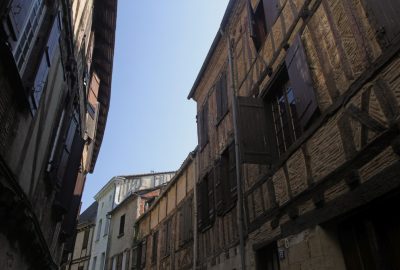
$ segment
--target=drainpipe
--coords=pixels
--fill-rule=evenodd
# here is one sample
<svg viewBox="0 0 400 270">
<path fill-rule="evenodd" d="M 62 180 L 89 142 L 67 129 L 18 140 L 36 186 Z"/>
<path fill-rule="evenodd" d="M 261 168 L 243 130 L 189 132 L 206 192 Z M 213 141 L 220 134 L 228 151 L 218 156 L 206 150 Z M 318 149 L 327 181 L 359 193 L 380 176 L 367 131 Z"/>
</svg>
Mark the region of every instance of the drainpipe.
<svg viewBox="0 0 400 270">
<path fill-rule="evenodd" d="M 244 217 L 242 192 L 241 169 L 241 164 L 239 143 L 238 124 L 237 126 L 238 106 L 237 95 L 236 82 L 237 80 L 233 62 L 233 54 L 232 52 L 233 48 L 231 42 L 231 38 L 228 33 L 226 36 L 228 45 L 228 59 L 231 76 L 231 83 L 232 105 L 233 122 L 234 134 L 235 146 L 236 168 L 236 172 L 237 194 L 238 198 L 237 213 L 238 218 L 237 223 L 239 230 L 239 247 L 241 266 L 241 270 L 246 270 L 245 255 L 245 250 L 244 227 Z M 225 33 L 220 27 L 221 38 Z"/>
<path fill-rule="evenodd" d="M 197 242 L 198 238 L 197 223 L 197 183 L 199 168 L 198 157 L 199 149 L 199 147 L 196 152 L 198 152 L 193 154 L 194 156 L 195 157 L 191 156 L 192 161 L 196 162 L 195 163 L 195 170 L 194 177 L 195 175 L 194 184 L 194 188 L 193 203 L 192 203 L 194 211 L 193 232 L 193 265 L 192 269 L 195 270 L 196 268 L 198 252 L 198 248 Z"/>
</svg>

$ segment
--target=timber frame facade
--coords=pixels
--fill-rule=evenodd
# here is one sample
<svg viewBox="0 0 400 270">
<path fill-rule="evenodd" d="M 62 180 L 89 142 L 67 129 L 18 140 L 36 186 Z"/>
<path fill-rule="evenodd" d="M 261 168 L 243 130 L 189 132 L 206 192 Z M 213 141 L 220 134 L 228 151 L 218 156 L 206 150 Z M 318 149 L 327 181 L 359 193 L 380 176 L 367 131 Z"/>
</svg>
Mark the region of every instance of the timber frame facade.
<svg viewBox="0 0 400 270">
<path fill-rule="evenodd" d="M 195 244 L 194 217 L 195 219 L 194 206 L 194 188 L 196 171 L 195 150 L 188 155 L 176 174 L 161 193 L 159 197 L 154 201 L 144 214 L 137 219 L 134 226 L 134 230 L 132 254 L 130 268 L 123 266 L 116 266 L 115 270 L 128 269 L 192 269 L 194 260 Z M 110 264 L 107 269 L 113 269 Z"/>
<path fill-rule="evenodd" d="M 196 100 L 199 143 L 197 155 L 198 169 L 196 178 L 197 212 L 195 255 L 196 269 L 284 269 L 364 269 L 365 264 L 375 269 L 399 269 L 400 215 L 390 208 L 398 206 L 400 186 L 400 138 L 399 134 L 400 92 L 400 24 L 399 20 L 400 2 L 391 0 L 378 3 L 371 0 L 231 0 L 210 50 L 188 97 Z"/>
</svg>

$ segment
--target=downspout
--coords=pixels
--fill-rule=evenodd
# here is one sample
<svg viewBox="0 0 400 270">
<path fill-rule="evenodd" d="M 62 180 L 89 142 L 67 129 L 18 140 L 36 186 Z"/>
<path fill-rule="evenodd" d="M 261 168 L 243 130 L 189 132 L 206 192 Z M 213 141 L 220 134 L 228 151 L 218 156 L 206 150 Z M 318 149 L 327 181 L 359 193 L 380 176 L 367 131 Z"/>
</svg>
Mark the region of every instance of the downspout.
<svg viewBox="0 0 400 270">
<path fill-rule="evenodd" d="M 195 270 L 196 268 L 198 252 L 198 244 L 197 246 L 198 241 L 197 220 L 197 181 L 199 169 L 199 165 L 197 157 L 198 157 L 199 147 L 196 152 L 194 158 L 192 155 L 191 157 L 192 161 L 196 162 L 195 163 L 194 184 L 194 190 L 193 201 L 192 205 L 193 205 L 194 212 L 193 231 L 193 265 L 192 269 Z"/>
<path fill-rule="evenodd" d="M 241 265 L 240 269 L 244 270 L 246 269 L 245 254 L 245 248 L 244 225 L 244 217 L 242 192 L 241 169 L 241 165 L 238 128 L 237 122 L 238 112 L 237 90 L 236 87 L 236 75 L 233 62 L 233 56 L 232 49 L 231 38 L 228 33 L 226 36 L 227 40 L 228 52 L 228 59 L 231 76 L 231 82 L 232 106 L 233 121 L 234 135 L 235 146 L 236 168 L 236 173 L 237 195 L 238 199 L 237 212 L 238 220 L 237 218 L 237 223 L 239 230 L 239 248 Z M 224 31 L 220 28 L 221 37 L 225 35 Z"/>
</svg>

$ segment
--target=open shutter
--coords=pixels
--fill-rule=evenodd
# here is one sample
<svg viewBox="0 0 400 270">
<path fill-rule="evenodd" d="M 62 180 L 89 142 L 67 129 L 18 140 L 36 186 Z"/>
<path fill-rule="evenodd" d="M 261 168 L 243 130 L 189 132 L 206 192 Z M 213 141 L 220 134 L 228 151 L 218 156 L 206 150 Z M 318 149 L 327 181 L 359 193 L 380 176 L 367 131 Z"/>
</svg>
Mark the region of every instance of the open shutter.
<svg viewBox="0 0 400 270">
<path fill-rule="evenodd" d="M 51 29 L 50 32 L 47 44 L 47 51 L 48 55 L 49 61 L 50 64 L 54 56 L 56 49 L 59 44 L 60 31 L 61 27 L 59 23 L 60 22 L 59 17 L 58 19 L 59 14 L 57 14 L 54 19 L 54 21 Z"/>
<path fill-rule="evenodd" d="M 38 67 L 34 81 L 33 89 L 32 90 L 33 95 L 33 99 L 35 106 L 35 108 L 38 108 L 41 97 L 42 94 L 47 81 L 47 77 L 49 72 L 49 65 L 47 59 L 47 55 L 43 54 Z"/>
<path fill-rule="evenodd" d="M 34 1 L 18 0 L 13 0 L 11 4 L 10 10 L 8 14 L 8 19 L 12 34 L 14 40 L 17 41 L 22 34 L 25 27 L 25 25 L 29 16 L 29 12 Z"/>
<path fill-rule="evenodd" d="M 380 34 L 386 38 L 388 43 L 391 43 L 400 33 L 400 1 L 396 0 L 385 0 L 381 1 L 371 0 L 366 0 L 367 9 L 369 14 L 373 14 L 376 24 L 376 30 L 378 34 Z"/>
<path fill-rule="evenodd" d="M 35 108 L 38 108 L 42 93 L 46 85 L 47 79 L 49 73 L 49 69 L 57 47 L 59 43 L 58 42 L 60 34 L 60 29 L 59 20 L 57 16 L 54 19 L 52 27 L 49 34 L 48 39 L 46 46 L 47 51 L 43 53 L 42 57 L 39 64 L 34 81 L 33 90 L 33 95 L 35 106 Z"/>
<path fill-rule="evenodd" d="M 198 114 L 198 131 L 200 148 L 202 149 L 207 144 L 208 140 L 208 103 L 206 103 Z"/>
<path fill-rule="evenodd" d="M 69 209 L 71 200 L 75 186 L 79 170 L 84 143 L 84 141 L 81 136 L 79 130 L 76 130 L 70 154 L 69 153 L 68 164 L 64 176 L 62 187 L 60 191 L 62 205 L 65 209 Z"/>
<path fill-rule="evenodd" d="M 241 163 L 268 164 L 272 163 L 274 156 L 274 154 L 271 136 L 267 133 L 273 129 L 273 123 L 267 116 L 262 99 L 249 97 L 238 97 L 238 117 L 239 141 L 241 157 Z"/>
<path fill-rule="evenodd" d="M 277 0 L 263 0 L 264 11 L 266 20 L 266 26 L 269 32 L 270 31 L 279 14 L 279 8 L 280 10 L 279 1 Z"/>
<path fill-rule="evenodd" d="M 318 107 L 313 87 L 312 79 L 310 73 L 304 48 L 302 44 L 300 35 L 297 35 L 293 43 L 289 49 L 286 56 L 285 60 L 290 82 L 292 86 L 296 101 L 295 101 L 298 117 L 303 129 L 306 127 L 309 121 Z"/>
</svg>

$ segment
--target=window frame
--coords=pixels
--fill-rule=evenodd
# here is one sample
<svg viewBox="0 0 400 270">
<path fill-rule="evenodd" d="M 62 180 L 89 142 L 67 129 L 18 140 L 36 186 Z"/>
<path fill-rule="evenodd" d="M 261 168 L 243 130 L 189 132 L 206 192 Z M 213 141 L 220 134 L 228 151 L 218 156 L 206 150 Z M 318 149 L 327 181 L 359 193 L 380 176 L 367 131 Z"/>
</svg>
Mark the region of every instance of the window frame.
<svg viewBox="0 0 400 270">
<path fill-rule="evenodd" d="M 126 215 L 124 214 L 120 216 L 119 230 L 118 237 L 119 238 L 123 236 L 124 235 L 125 225 Z"/>
</svg>

